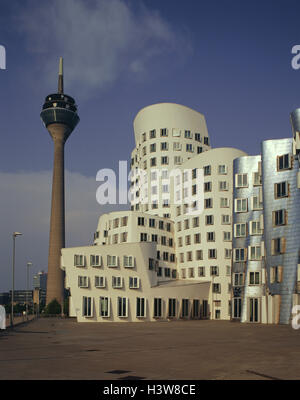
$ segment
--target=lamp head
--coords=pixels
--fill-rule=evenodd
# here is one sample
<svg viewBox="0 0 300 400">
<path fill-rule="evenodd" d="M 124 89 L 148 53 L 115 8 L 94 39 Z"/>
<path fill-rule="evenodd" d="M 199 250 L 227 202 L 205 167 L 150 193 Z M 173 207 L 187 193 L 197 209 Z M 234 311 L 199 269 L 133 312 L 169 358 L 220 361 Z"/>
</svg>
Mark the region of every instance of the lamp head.
<svg viewBox="0 0 300 400">
<path fill-rule="evenodd" d="M 15 237 L 20 236 L 23 234 L 19 232 L 14 232 L 13 235 Z"/>
</svg>

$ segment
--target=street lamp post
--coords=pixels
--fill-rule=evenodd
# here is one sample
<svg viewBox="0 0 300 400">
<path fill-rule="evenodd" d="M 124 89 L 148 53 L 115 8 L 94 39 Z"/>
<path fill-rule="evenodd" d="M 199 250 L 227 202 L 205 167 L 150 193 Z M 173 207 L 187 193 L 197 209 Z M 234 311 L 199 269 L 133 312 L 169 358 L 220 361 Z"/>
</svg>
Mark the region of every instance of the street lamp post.
<svg viewBox="0 0 300 400">
<path fill-rule="evenodd" d="M 12 269 L 12 287 L 11 306 L 11 326 L 13 329 L 14 319 L 14 314 L 13 316 L 14 310 L 13 311 L 14 306 L 14 284 L 15 266 L 15 241 L 16 237 L 22 235 L 22 233 L 18 232 L 14 232 L 12 236 L 13 236 L 13 250 Z"/>
<path fill-rule="evenodd" d="M 29 267 L 33 266 L 31 262 L 27 262 L 27 281 L 26 298 L 26 319 L 28 322 L 28 300 L 29 284 Z"/>
</svg>

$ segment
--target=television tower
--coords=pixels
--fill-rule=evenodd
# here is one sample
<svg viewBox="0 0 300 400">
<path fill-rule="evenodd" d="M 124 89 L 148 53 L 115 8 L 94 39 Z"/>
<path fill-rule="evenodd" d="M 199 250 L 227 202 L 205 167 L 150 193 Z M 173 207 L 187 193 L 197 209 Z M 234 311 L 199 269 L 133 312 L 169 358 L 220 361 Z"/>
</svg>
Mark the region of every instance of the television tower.
<svg viewBox="0 0 300 400">
<path fill-rule="evenodd" d="M 77 112 L 77 108 L 74 99 L 64 93 L 63 82 L 63 59 L 60 57 L 59 64 L 58 87 L 58 92 L 47 96 L 40 115 L 44 125 L 52 137 L 54 144 L 54 159 L 53 166 L 52 195 L 49 246 L 47 287 L 46 305 L 55 299 L 63 306 L 64 292 L 64 274 L 60 267 L 61 249 L 65 247 L 65 204 L 64 193 L 65 189 L 64 184 L 64 146 L 66 141 L 78 123 L 79 119 Z"/>
</svg>

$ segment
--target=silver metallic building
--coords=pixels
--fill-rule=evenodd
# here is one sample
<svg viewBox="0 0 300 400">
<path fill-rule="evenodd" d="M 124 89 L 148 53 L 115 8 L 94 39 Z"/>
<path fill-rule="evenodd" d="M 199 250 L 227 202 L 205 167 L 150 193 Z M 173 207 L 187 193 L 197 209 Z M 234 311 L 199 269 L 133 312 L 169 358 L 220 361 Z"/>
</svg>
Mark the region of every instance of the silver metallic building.
<svg viewBox="0 0 300 400">
<path fill-rule="evenodd" d="M 299 156 L 300 144 L 300 109 L 296 109 L 291 115 L 293 138 L 262 141 L 262 156 L 240 157 L 234 161 L 234 207 L 233 270 L 233 317 L 243 322 L 255 322 L 288 324 L 292 316 L 292 307 L 299 304 L 298 286 L 299 282 L 300 218 L 299 210 L 300 202 Z"/>
</svg>

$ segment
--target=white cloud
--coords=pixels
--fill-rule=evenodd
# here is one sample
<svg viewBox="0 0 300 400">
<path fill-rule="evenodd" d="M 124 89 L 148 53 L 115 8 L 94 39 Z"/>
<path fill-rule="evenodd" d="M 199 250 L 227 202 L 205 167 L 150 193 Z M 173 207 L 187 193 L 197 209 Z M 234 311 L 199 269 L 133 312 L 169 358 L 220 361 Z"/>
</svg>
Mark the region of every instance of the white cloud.
<svg viewBox="0 0 300 400">
<path fill-rule="evenodd" d="M 52 171 L 46 171 L 42 172 L 24 172 L 8 173 L 0 172 L 0 205 L 1 213 L 0 250 L 1 257 L 0 272 L 0 292 L 11 289 L 12 263 L 12 232 L 18 231 L 24 234 L 16 239 L 16 288 L 26 288 L 26 261 L 33 261 L 33 271 L 47 270 L 49 227 L 51 199 L 51 189 Z M 93 234 L 96 230 L 99 216 L 104 213 L 130 207 L 126 206 L 99 205 L 96 200 L 96 190 L 100 184 L 94 177 L 86 177 L 80 174 L 66 171 L 66 247 L 92 244 Z"/>
<path fill-rule="evenodd" d="M 170 55 L 176 55 L 176 59 L 191 48 L 189 41 L 182 32 L 175 31 L 169 22 L 162 18 L 157 11 L 148 9 L 140 2 L 134 3 L 134 7 L 125 1 L 119 0 L 99 0 L 95 1 L 77 0 L 48 0 L 39 3 L 33 2 L 31 6 L 26 8 L 21 6 L 16 16 L 19 29 L 26 37 L 29 50 L 39 56 L 39 66 L 46 75 L 52 84 L 57 70 L 58 56 L 64 56 L 67 70 L 66 78 L 69 84 L 83 91 L 94 89 L 98 90 L 117 80 L 123 73 L 143 74 L 147 71 L 153 73 L 153 65 L 159 66 L 164 58 Z"/>
</svg>

